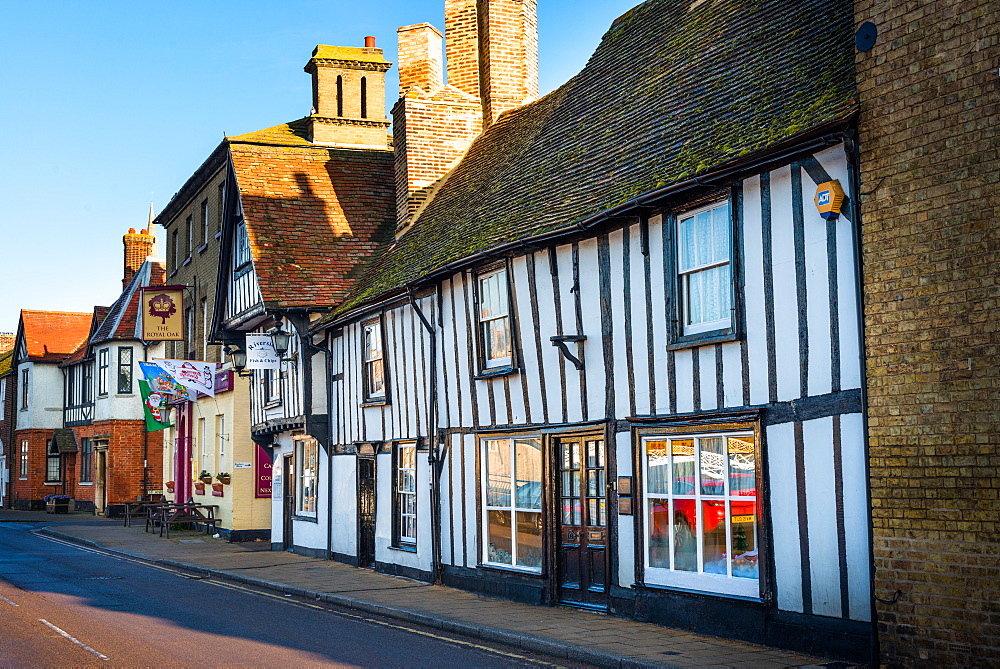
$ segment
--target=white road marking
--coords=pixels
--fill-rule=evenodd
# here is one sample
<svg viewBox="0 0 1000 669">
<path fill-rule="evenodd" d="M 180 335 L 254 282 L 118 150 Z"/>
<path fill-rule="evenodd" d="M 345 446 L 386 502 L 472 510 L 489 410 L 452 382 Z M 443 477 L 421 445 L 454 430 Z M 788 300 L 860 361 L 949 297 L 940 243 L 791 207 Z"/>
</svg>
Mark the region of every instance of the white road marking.
<svg viewBox="0 0 1000 669">
<path fill-rule="evenodd" d="M 8 604 L 12 606 L 19 607 L 19 604 L 16 603 L 0 595 L 0 601 L 6 602 Z"/>
<path fill-rule="evenodd" d="M 104 655 L 83 643 L 63 630 L 44 619 L 38 619 L 38 621 L 55 631 L 59 634 L 102 660 L 108 661 L 110 658 Z"/>
</svg>

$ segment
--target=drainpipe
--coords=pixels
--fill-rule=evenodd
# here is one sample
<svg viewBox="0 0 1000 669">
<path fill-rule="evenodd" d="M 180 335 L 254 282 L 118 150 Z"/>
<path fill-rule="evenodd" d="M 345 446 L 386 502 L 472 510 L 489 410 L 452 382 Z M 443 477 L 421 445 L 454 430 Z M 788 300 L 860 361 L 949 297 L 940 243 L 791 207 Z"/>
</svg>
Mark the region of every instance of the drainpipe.
<svg viewBox="0 0 1000 669">
<path fill-rule="evenodd" d="M 436 332 L 434 327 L 425 316 L 416 301 L 413 289 L 408 290 L 409 302 L 429 335 L 430 343 L 428 415 L 427 419 L 428 443 L 428 461 L 431 468 L 430 487 L 432 516 L 431 521 L 432 563 L 433 583 L 441 584 L 443 573 L 440 518 L 441 512 L 440 481 L 442 470 L 442 460 L 438 454 L 437 385 L 437 376 L 436 372 L 437 354 Z M 435 305 L 440 299 L 440 284 L 435 287 Z"/>
</svg>

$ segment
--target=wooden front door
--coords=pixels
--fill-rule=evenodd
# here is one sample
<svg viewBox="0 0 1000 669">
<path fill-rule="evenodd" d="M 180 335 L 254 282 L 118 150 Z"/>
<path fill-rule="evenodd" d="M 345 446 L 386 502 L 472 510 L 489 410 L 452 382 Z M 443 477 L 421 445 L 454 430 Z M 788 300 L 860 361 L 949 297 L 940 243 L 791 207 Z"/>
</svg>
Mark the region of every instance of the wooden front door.
<svg viewBox="0 0 1000 669">
<path fill-rule="evenodd" d="M 294 456 L 284 456 L 283 461 L 283 488 L 282 492 L 283 502 L 283 528 L 282 543 L 285 550 L 292 549 L 294 545 L 293 540 L 293 517 L 296 511 L 295 493 L 294 462 Z"/>
<path fill-rule="evenodd" d="M 598 436 L 561 438 L 555 441 L 558 534 L 556 548 L 558 602 L 591 608 L 607 608 L 608 542 L 608 522 L 606 456 L 604 440 Z"/>
<path fill-rule="evenodd" d="M 375 546 L 376 490 L 375 465 L 376 461 L 374 457 L 358 457 L 358 464 L 357 504 L 358 512 L 358 566 L 365 568 L 375 568 Z"/>
<path fill-rule="evenodd" d="M 95 511 L 97 515 L 105 515 L 107 483 L 107 443 L 98 442 L 95 446 L 94 458 L 95 457 L 94 497 Z"/>
</svg>

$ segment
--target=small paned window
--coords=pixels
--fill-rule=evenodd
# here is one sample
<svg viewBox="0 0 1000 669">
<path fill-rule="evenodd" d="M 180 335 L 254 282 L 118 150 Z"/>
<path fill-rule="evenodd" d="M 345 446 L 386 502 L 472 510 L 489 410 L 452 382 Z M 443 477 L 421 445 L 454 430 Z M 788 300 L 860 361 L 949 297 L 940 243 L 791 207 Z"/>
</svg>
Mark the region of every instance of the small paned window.
<svg viewBox="0 0 1000 669">
<path fill-rule="evenodd" d="M 5 417 L 6 399 L 7 383 L 7 379 L 0 379 L 0 418 Z"/>
<path fill-rule="evenodd" d="M 512 365 L 512 347 L 509 311 L 508 282 L 506 269 L 500 269 L 478 276 L 479 296 L 479 339 L 481 347 L 483 368 L 490 369 L 508 367 Z"/>
<path fill-rule="evenodd" d="M 118 394 L 131 394 L 133 391 L 133 347 L 122 346 L 118 350 L 119 355 L 118 368 Z"/>
<path fill-rule="evenodd" d="M 172 267 L 175 270 L 180 267 L 181 261 L 179 242 L 179 231 L 175 229 L 172 233 L 171 243 Z"/>
<path fill-rule="evenodd" d="M 202 231 L 203 245 L 207 245 L 210 237 L 210 215 L 208 198 L 201 203 Z"/>
<path fill-rule="evenodd" d="M 29 405 L 29 369 L 23 369 L 21 376 L 21 404 L 20 408 L 23 410 L 27 409 Z"/>
<path fill-rule="evenodd" d="M 190 358 L 195 358 L 194 354 L 192 350 L 192 345 L 196 335 L 195 311 L 193 307 L 188 307 L 185 311 L 185 330 L 184 335 L 185 357 Z"/>
<path fill-rule="evenodd" d="M 201 469 L 212 474 L 214 468 L 212 463 L 213 447 L 214 444 L 209 443 L 207 439 L 206 418 L 198 418 L 198 440 L 201 452 Z"/>
<path fill-rule="evenodd" d="M 417 530 L 416 464 L 416 446 L 412 443 L 396 445 L 395 454 L 394 498 L 395 520 L 395 546 L 411 548 L 416 546 Z"/>
<path fill-rule="evenodd" d="M 29 440 L 21 440 L 20 445 L 19 478 L 26 479 L 28 475 Z"/>
<path fill-rule="evenodd" d="M 93 444 L 89 438 L 83 437 L 80 444 L 80 483 L 88 483 L 93 481 L 93 473 L 92 469 L 93 455 Z"/>
<path fill-rule="evenodd" d="M 186 255 L 189 259 L 192 255 L 194 250 L 194 219 L 193 215 L 189 215 L 186 219 L 187 245 Z"/>
<path fill-rule="evenodd" d="M 227 436 L 225 433 L 225 414 L 220 414 L 216 416 L 216 435 L 218 447 L 219 468 L 220 472 L 228 471 L 228 466 L 226 463 L 226 444 Z"/>
<path fill-rule="evenodd" d="M 648 530 L 645 539 L 645 578 L 648 583 L 745 596 L 759 597 L 759 560 L 760 508 L 757 495 L 758 461 L 753 432 L 725 432 L 721 433 L 671 435 L 644 438 L 642 452 L 645 479 L 644 508 Z"/>
<path fill-rule="evenodd" d="M 733 303 L 732 256 L 731 240 L 732 222 L 729 203 L 725 202 L 685 213 L 677 217 L 677 281 L 679 296 L 681 335 L 698 334 L 731 328 Z"/>
<path fill-rule="evenodd" d="M 201 355 L 200 359 L 204 361 L 208 360 L 209 321 L 209 314 L 207 298 L 202 298 L 200 302 L 201 317 L 203 326 L 202 338 Z"/>
<path fill-rule="evenodd" d="M 49 441 L 46 462 L 46 483 L 61 482 L 61 456 L 55 438 Z"/>
<path fill-rule="evenodd" d="M 225 191 L 225 182 L 219 184 L 218 189 L 218 207 L 216 225 L 216 233 L 221 232 L 224 213 Z"/>
<path fill-rule="evenodd" d="M 538 437 L 518 437 L 482 440 L 483 529 L 484 541 L 484 563 L 540 573 L 542 566 L 542 463 L 541 442 Z"/>
<path fill-rule="evenodd" d="M 108 394 L 109 357 L 109 349 L 101 349 L 98 353 L 98 394 L 104 396 Z"/>
<path fill-rule="evenodd" d="M 249 263 L 251 259 L 250 249 L 247 230 L 245 221 L 240 221 L 236 228 L 234 251 L 234 269 L 240 269 Z"/>
<path fill-rule="evenodd" d="M 77 401 L 76 377 L 79 367 L 71 367 L 67 370 L 66 379 L 66 396 L 67 406 L 77 406 Z"/>
<path fill-rule="evenodd" d="M 382 337 L 381 320 L 365 325 L 363 334 L 364 340 L 364 352 L 363 352 L 365 395 L 365 400 L 384 400 L 386 396 L 386 384 Z"/>
<path fill-rule="evenodd" d="M 299 515 L 310 516 L 315 516 L 317 511 L 318 455 L 318 441 L 311 439 L 295 439 L 296 498 L 296 510 Z"/>
<path fill-rule="evenodd" d="M 279 403 L 282 397 L 281 390 L 281 370 L 266 369 L 262 371 L 260 378 L 263 400 L 268 404 Z"/>
<path fill-rule="evenodd" d="M 84 362 L 82 371 L 83 377 L 81 396 L 82 403 L 86 404 L 92 401 L 93 389 L 93 358 Z"/>
</svg>

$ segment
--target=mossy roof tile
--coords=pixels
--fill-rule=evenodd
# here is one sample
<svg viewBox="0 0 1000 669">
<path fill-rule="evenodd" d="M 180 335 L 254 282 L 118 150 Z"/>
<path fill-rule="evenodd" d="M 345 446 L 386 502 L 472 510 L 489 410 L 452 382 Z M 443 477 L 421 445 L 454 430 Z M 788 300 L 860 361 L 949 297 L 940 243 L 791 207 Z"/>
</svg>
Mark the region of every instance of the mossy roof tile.
<svg viewBox="0 0 1000 669">
<path fill-rule="evenodd" d="M 375 260 L 344 302 L 341 311 L 363 304 L 472 254 L 535 235 L 566 228 L 638 196 L 706 172 L 779 143 L 809 129 L 847 118 L 857 109 L 855 100 L 852 4 L 847 0 L 808 2 L 713 0 L 692 7 L 690 0 L 649 0 L 616 20 L 583 70 L 563 86 L 534 103 L 509 112 L 479 137 L 406 234 Z"/>
</svg>

